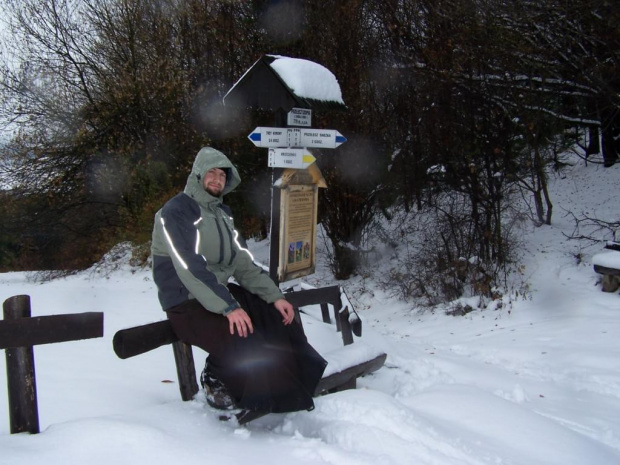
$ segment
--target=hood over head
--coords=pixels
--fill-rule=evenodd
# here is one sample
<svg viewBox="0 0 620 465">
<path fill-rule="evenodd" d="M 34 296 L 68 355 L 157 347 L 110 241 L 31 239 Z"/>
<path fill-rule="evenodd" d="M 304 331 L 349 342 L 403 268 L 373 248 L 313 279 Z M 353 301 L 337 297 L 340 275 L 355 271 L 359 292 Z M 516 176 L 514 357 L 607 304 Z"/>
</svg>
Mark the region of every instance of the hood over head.
<svg viewBox="0 0 620 465">
<path fill-rule="evenodd" d="M 226 195 L 237 187 L 241 181 L 237 170 L 227 157 L 221 152 L 210 147 L 204 147 L 198 152 L 184 190 L 185 193 L 200 203 L 212 202 L 222 198 L 215 197 L 208 193 L 204 188 L 203 180 L 206 173 L 209 169 L 216 168 L 223 169 L 226 173 L 226 183 L 222 191 L 221 196 Z"/>
</svg>

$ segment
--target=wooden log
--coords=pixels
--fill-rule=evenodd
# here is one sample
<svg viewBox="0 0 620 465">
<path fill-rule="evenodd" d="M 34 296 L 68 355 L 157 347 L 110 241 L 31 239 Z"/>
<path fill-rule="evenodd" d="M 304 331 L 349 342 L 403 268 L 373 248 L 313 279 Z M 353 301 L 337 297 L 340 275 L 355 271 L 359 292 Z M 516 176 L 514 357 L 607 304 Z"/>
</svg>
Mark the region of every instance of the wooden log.
<svg viewBox="0 0 620 465">
<path fill-rule="evenodd" d="M 10 425 L 11 434 L 26 432 L 33 434 L 39 434 L 38 405 L 36 391 L 36 381 L 33 350 L 32 346 L 24 347 L 10 348 L 6 350 L 6 361 Z M 31 316 L 30 299 L 26 294 L 8 298 L 3 305 L 3 310 L 5 322 L 11 320 L 22 320 Z"/>
<path fill-rule="evenodd" d="M 11 319 L 0 320 L 0 349 L 23 347 L 60 342 L 103 337 L 103 312 L 87 312 L 86 313 Z"/>
<path fill-rule="evenodd" d="M 113 342 L 113 347 L 116 354 L 119 358 L 124 359 L 145 353 L 162 346 L 176 342 L 179 340 L 173 330 L 169 320 L 165 320 L 157 322 L 121 330 L 114 335 Z"/>
<path fill-rule="evenodd" d="M 172 343 L 173 350 L 182 400 L 187 401 L 192 400 L 199 390 L 198 384 L 196 378 L 196 373 L 193 356 L 192 346 L 179 341 L 177 341 Z"/>
</svg>

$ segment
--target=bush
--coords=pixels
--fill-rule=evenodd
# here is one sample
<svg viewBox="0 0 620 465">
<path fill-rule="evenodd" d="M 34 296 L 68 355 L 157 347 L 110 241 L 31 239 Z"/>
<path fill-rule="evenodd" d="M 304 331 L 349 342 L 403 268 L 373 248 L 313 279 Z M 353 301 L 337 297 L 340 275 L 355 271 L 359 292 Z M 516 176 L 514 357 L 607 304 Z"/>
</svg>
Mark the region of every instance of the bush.
<svg viewBox="0 0 620 465">
<path fill-rule="evenodd" d="M 386 289 L 390 289 L 399 297 L 405 300 L 415 299 L 422 305 L 432 306 L 441 303 L 450 302 L 465 296 L 481 296 L 487 299 L 497 299 L 501 294 L 500 289 L 506 289 L 512 285 L 507 280 L 515 266 L 516 239 L 510 234 L 511 228 L 504 228 L 503 245 L 506 259 L 502 261 L 483 259 L 477 254 L 478 246 L 471 238 L 472 216 L 466 198 L 457 194 L 445 195 L 441 207 L 428 207 L 417 212 L 408 213 L 398 212 L 388 224 L 374 230 L 381 241 L 392 244 L 391 268 L 387 276 L 380 281 Z"/>
</svg>

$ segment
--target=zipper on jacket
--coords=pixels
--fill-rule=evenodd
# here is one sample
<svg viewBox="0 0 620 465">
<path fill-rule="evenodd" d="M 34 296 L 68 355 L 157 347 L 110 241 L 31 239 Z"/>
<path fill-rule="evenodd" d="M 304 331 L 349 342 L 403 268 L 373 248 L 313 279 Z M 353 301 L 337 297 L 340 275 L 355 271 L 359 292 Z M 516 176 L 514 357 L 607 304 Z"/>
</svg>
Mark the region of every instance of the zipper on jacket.
<svg viewBox="0 0 620 465">
<path fill-rule="evenodd" d="M 226 222 L 224 222 L 226 231 L 227 231 L 229 237 L 229 241 L 231 253 L 231 256 L 229 261 L 229 265 L 232 265 L 234 259 L 236 254 L 234 247 L 233 240 L 233 236 L 231 231 Z"/>
<path fill-rule="evenodd" d="M 220 258 L 218 263 L 222 263 L 224 258 L 224 245 L 223 243 L 224 239 L 221 228 L 219 220 L 219 219 L 216 215 L 215 220 L 215 222 L 217 227 L 219 236 Z"/>
</svg>

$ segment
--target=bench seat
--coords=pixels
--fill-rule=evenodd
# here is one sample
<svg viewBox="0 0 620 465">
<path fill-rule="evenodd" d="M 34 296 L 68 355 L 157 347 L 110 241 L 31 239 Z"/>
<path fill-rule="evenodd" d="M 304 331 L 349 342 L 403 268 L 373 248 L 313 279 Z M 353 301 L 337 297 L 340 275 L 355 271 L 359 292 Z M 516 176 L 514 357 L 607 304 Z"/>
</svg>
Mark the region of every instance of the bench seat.
<svg viewBox="0 0 620 465">
<path fill-rule="evenodd" d="M 387 355 L 379 349 L 368 344 L 361 337 L 361 321 L 355 311 L 349 312 L 348 305 L 342 306 L 341 293 L 337 286 L 328 288 L 305 290 L 287 293 L 287 298 L 296 307 L 298 320 L 302 325 L 309 341 L 328 362 L 328 366 L 314 394 L 318 395 L 343 390 L 356 388 L 356 378 L 372 373 L 384 365 Z M 178 340 L 168 319 L 117 331 L 113 339 L 113 348 L 119 358 L 124 359 L 142 354 L 168 344 L 172 345 L 181 395 L 184 401 L 192 400 L 199 390 L 193 354 L 193 347 Z M 354 344 L 354 334 L 359 337 Z M 329 311 L 329 306 L 333 311 L 333 318 Z"/>
<path fill-rule="evenodd" d="M 605 292 L 616 292 L 620 287 L 620 251 L 612 250 L 612 251 L 600 253 L 593 256 L 592 261 L 595 272 L 602 275 L 602 290 Z"/>
</svg>

